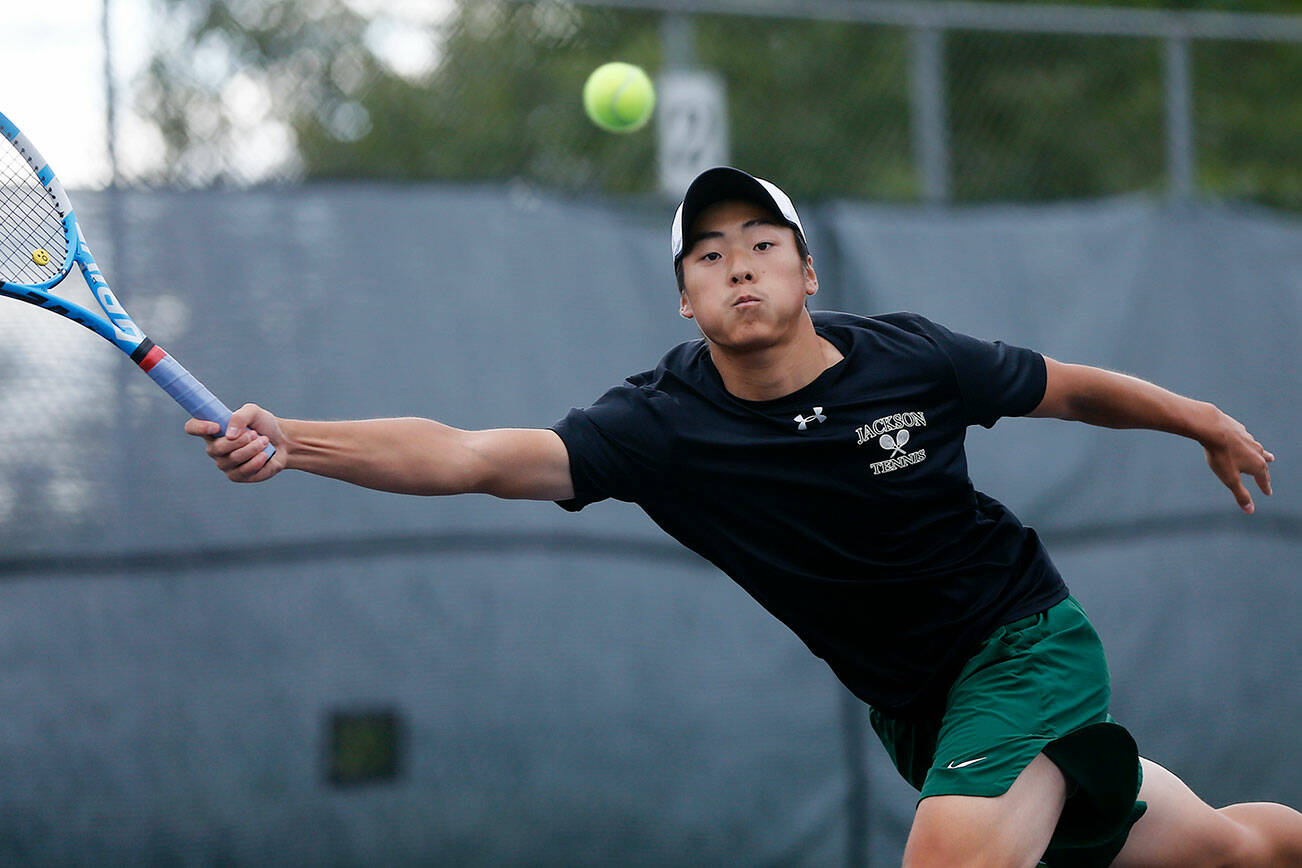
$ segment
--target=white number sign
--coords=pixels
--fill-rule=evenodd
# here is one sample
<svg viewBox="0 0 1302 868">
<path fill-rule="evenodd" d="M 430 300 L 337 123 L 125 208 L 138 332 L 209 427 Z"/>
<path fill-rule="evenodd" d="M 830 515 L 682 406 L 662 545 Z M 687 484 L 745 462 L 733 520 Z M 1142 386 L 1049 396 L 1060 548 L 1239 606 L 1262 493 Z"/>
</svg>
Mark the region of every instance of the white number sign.
<svg viewBox="0 0 1302 868">
<path fill-rule="evenodd" d="M 680 198 L 696 175 L 708 168 L 728 164 L 728 136 L 726 95 L 723 81 L 713 73 L 701 71 L 675 71 L 662 74 L 657 81 L 657 116 L 661 189 L 670 198 Z"/>
</svg>

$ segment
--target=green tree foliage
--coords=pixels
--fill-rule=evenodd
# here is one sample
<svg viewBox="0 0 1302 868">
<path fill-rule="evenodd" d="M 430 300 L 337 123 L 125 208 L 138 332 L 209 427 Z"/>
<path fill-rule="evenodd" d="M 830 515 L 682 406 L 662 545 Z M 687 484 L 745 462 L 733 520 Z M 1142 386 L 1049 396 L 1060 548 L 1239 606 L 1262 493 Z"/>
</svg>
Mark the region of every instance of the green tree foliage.
<svg viewBox="0 0 1302 868">
<path fill-rule="evenodd" d="M 587 74 L 599 64 L 616 57 L 654 70 L 659 62 L 658 15 L 593 11 L 559 4 L 464 3 L 444 27 L 440 46 L 442 60 L 430 77 L 414 80 L 379 72 L 356 97 L 372 120 L 369 131 L 354 142 L 342 141 L 312 116 L 299 116 L 294 125 L 312 177 L 385 177 L 487 180 L 522 178 L 547 186 L 573 190 L 591 185 L 621 191 L 641 191 L 655 187 L 654 140 L 650 132 L 620 137 L 599 130 L 586 119 L 579 96 Z"/>
<path fill-rule="evenodd" d="M 333 0 L 160 0 L 164 13 L 152 57 L 136 100 L 143 114 L 154 122 L 165 151 L 156 180 L 185 183 L 244 182 L 257 176 L 253 166 L 274 150 L 275 143 L 250 141 L 241 117 L 261 113 L 286 124 L 296 124 L 303 115 L 331 118 L 353 88 L 360 87 L 376 73 L 372 56 L 361 48 L 367 22 L 344 3 Z M 292 172 L 298 167 L 295 159 L 281 171 Z"/>
<path fill-rule="evenodd" d="M 783 187 L 807 195 L 907 199 L 916 197 L 919 187 L 910 144 L 909 35 L 901 29 L 847 25 L 839 22 L 722 18 L 708 17 L 697 21 L 697 53 L 702 66 L 718 71 L 725 79 L 729 102 L 731 150 L 735 162 L 762 176 L 781 179 Z"/>
<path fill-rule="evenodd" d="M 1302 211 L 1302 44 L 1265 44 L 1218 42 L 1197 45 L 1193 51 L 1193 74 L 1196 97 L 1195 138 L 1199 148 L 1198 179 L 1201 188 L 1226 196 L 1253 199 L 1284 208 Z"/>
<path fill-rule="evenodd" d="M 1028 189 L 1038 198 L 1071 198 L 1155 188 L 1162 182 L 1165 161 L 1162 46 L 1148 39 L 966 33 L 951 34 L 947 42 L 947 90 L 951 94 L 950 119 L 956 196 L 963 199 L 1017 199 Z"/>
<path fill-rule="evenodd" d="M 615 58 L 643 65 L 654 75 L 662 67 L 659 14 L 591 7 L 560 1 L 461 0 L 427 36 L 438 62 L 418 74 L 396 72 L 374 46 L 372 24 L 344 0 L 162 0 L 177 26 L 175 38 L 160 44 L 142 99 L 167 146 L 170 179 L 240 180 L 235 111 L 241 90 L 231 80 L 264 93 L 293 157 L 283 169 L 296 177 L 438 179 L 472 182 L 516 179 L 558 190 L 654 191 L 656 176 L 654 127 L 626 137 L 599 131 L 583 115 L 578 93 L 589 70 Z M 1152 39 L 950 32 L 945 36 L 946 90 L 954 196 L 964 201 L 1076 198 L 1162 188 L 1165 183 L 1163 44 Z M 699 16 L 694 19 L 696 61 L 723 76 L 729 97 L 732 160 L 803 195 L 914 200 L 921 189 L 913 158 L 910 107 L 910 36 L 904 29 L 808 20 Z M 1302 116 L 1302 45 L 1198 42 L 1193 55 L 1200 189 L 1302 208 L 1302 150 L 1296 147 Z M 1083 0 L 1080 5 L 1280 12 L 1287 0 Z"/>
</svg>

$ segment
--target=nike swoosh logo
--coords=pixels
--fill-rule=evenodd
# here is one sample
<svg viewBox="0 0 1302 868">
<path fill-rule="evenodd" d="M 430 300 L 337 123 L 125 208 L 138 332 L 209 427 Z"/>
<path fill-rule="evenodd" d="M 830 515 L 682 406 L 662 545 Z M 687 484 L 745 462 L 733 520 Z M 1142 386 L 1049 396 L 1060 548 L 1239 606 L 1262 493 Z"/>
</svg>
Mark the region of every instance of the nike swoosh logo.
<svg viewBox="0 0 1302 868">
<path fill-rule="evenodd" d="M 969 760 L 959 763 L 952 762 L 947 765 L 947 769 L 958 769 L 973 765 L 989 758 L 986 756 L 981 757 Z"/>
</svg>

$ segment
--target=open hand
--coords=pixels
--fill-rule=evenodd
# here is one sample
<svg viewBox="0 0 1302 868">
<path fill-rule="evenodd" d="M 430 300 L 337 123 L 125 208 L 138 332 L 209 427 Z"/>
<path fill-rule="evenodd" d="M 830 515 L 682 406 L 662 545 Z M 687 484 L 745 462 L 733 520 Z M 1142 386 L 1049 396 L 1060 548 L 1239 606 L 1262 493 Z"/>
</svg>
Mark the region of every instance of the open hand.
<svg viewBox="0 0 1302 868">
<path fill-rule="evenodd" d="M 1203 442 L 1208 466 L 1233 494 L 1241 509 L 1247 514 L 1252 514 L 1255 508 L 1251 495 L 1242 478 L 1245 474 L 1253 478 L 1262 492 L 1268 496 L 1272 494 L 1269 465 L 1276 457 L 1253 437 L 1241 423 L 1222 412 L 1215 436 Z"/>
</svg>

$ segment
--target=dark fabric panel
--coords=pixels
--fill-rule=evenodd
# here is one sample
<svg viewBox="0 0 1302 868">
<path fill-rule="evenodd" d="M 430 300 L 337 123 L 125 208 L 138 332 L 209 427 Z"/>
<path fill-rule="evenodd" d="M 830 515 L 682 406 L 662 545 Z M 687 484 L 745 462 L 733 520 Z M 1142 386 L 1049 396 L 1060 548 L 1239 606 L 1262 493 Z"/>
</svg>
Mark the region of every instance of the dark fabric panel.
<svg viewBox="0 0 1302 868">
<path fill-rule="evenodd" d="M 843 864 L 863 824 L 846 816 L 866 792 L 844 735 L 871 739 L 830 672 L 735 586 L 665 538 L 632 506 L 603 502 L 574 517 L 549 504 L 395 497 L 292 474 L 262 486 L 229 485 L 181 430 L 184 414 L 119 353 L 86 331 L 18 303 L 0 306 L 0 700 L 5 708 L 0 861 L 36 864 L 154 861 L 455 861 L 461 864 Z M 1126 371 L 1221 404 L 1278 454 L 1274 496 L 1245 518 L 1206 468 L 1199 447 L 1162 434 L 1097 430 L 1048 420 L 1007 420 L 969 435 L 969 461 L 976 484 L 1037 528 L 1110 649 L 1116 716 L 1131 727 L 1144 753 L 1186 778 L 1211 802 L 1302 798 L 1285 761 L 1298 752 L 1302 696 L 1293 613 L 1301 605 L 1302 466 L 1289 454 L 1299 420 L 1302 226 L 1278 214 L 1210 204 L 1170 207 L 1142 198 L 1066 205 L 932 210 L 845 203 L 800 203 L 823 289 L 815 304 L 865 314 L 911 309 L 958 331 Z M 79 213 L 109 280 L 143 328 L 232 406 L 253 399 L 286 416 L 332 418 L 419 414 L 464 427 L 546 426 L 695 334 L 678 309 L 668 251 L 669 203 L 570 199 L 485 188 L 340 185 L 233 192 L 80 195 Z M 399 708 L 408 734 L 405 774 L 398 782 L 337 791 L 322 777 L 323 721 L 331 708 Z M 874 742 L 866 746 L 867 850 L 874 865 L 897 862 L 914 800 Z"/>
</svg>

